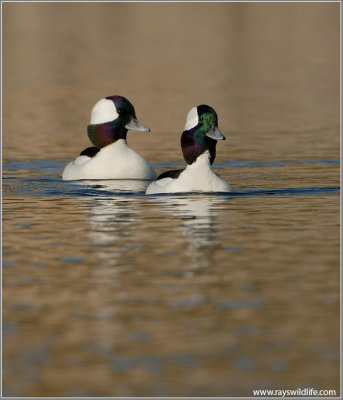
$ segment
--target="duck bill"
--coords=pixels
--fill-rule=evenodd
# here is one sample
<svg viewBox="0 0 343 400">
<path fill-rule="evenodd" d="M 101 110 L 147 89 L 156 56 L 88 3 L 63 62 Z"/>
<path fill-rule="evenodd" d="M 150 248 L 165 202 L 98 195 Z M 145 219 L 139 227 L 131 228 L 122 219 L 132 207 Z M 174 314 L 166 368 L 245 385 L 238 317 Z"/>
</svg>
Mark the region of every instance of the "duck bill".
<svg viewBox="0 0 343 400">
<path fill-rule="evenodd" d="M 206 134 L 209 137 L 215 140 L 224 140 L 226 139 L 224 135 L 222 133 L 216 126 L 212 126 Z"/>
<path fill-rule="evenodd" d="M 150 129 L 142 124 L 134 117 L 132 117 L 131 121 L 127 124 L 125 126 L 126 129 L 136 131 L 145 132 L 149 132 L 150 130 Z"/>
</svg>

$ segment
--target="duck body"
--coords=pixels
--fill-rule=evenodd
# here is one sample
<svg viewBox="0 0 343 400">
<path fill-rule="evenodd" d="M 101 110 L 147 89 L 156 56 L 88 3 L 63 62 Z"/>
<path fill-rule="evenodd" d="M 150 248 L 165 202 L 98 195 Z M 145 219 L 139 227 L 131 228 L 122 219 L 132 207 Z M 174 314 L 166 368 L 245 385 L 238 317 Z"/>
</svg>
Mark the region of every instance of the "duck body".
<svg viewBox="0 0 343 400">
<path fill-rule="evenodd" d="M 185 129 L 181 137 L 181 146 L 184 158 L 187 164 L 186 169 L 166 171 L 159 175 L 158 178 L 147 187 L 146 194 L 170 193 L 193 192 L 227 192 L 231 191 L 231 186 L 214 172 L 212 168 L 216 153 L 216 145 L 218 140 L 225 140 L 225 138 L 218 128 L 218 121 L 216 112 L 210 107 L 206 105 L 201 105 L 191 109 L 187 117 Z"/>
<path fill-rule="evenodd" d="M 178 170 L 168 171 L 162 174 L 153 182 L 149 185 L 145 194 L 171 193 L 192 192 L 227 192 L 231 191 L 230 185 L 213 171 L 210 161 L 210 156 L 209 152 L 205 152 L 197 158 L 195 162 L 188 166 L 183 170 Z M 170 172 L 170 176 L 168 176 L 168 172 Z"/>
<path fill-rule="evenodd" d="M 65 168 L 62 175 L 62 180 L 100 179 L 125 179 L 152 180 L 156 178 L 156 173 L 149 163 L 140 155 L 128 147 L 127 143 L 125 139 L 118 139 L 117 141 L 98 150 L 96 148 L 90 148 L 81 153 L 76 159 L 68 164 Z M 97 153 L 92 156 L 92 150 Z"/>
<path fill-rule="evenodd" d="M 125 179 L 152 180 L 156 178 L 156 173 L 150 164 L 144 158 L 128 147 L 126 138 L 128 130 L 148 132 L 149 128 L 141 124 L 136 118 L 135 110 L 130 102 L 122 96 L 110 96 L 98 101 L 93 108 L 91 114 L 91 121 L 87 128 L 89 138 L 94 146 L 83 150 L 77 158 L 66 166 L 62 175 L 62 180 L 101 179 Z"/>
</svg>

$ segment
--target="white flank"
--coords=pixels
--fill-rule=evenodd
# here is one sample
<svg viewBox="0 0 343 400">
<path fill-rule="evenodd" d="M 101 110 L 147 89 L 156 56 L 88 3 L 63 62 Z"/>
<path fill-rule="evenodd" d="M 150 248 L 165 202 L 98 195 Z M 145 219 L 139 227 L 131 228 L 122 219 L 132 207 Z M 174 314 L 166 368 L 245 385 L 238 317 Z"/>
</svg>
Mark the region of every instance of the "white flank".
<svg viewBox="0 0 343 400">
<path fill-rule="evenodd" d="M 152 180 L 156 178 L 156 173 L 149 163 L 141 156 L 128 147 L 125 139 L 120 139 L 113 143 L 103 148 L 92 158 L 85 156 L 80 156 L 74 161 L 69 163 L 64 169 L 62 177 L 63 180 L 98 179 L 125 179 Z"/>
<path fill-rule="evenodd" d="M 146 190 L 146 194 L 167 193 L 194 192 L 227 192 L 231 191 L 230 185 L 224 180 L 214 173 L 209 160 L 210 156 L 208 150 L 205 153 L 198 157 L 196 161 L 192 164 L 187 166 L 186 170 L 181 173 L 176 179 L 168 178 L 161 179 L 151 183 Z"/>
</svg>

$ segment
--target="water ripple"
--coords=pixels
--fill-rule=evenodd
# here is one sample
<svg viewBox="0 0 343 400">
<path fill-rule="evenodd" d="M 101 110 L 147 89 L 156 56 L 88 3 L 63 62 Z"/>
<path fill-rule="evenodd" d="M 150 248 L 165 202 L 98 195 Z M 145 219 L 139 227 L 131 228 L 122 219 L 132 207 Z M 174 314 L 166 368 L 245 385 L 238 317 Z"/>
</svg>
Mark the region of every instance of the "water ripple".
<svg viewBox="0 0 343 400">
<path fill-rule="evenodd" d="M 340 164 L 340 159 L 310 159 L 288 160 L 260 161 L 248 160 L 242 161 L 234 159 L 227 159 L 222 162 L 218 162 L 214 163 L 214 167 L 219 168 L 255 167 L 268 166 L 272 166 L 270 167 L 294 164 L 312 163 L 319 164 Z M 3 163 L 3 169 L 8 171 L 27 170 L 27 171 L 31 170 L 44 171 L 45 174 L 61 174 L 64 167 L 71 160 L 63 159 L 55 159 L 51 160 L 35 160 L 15 161 L 15 160 Z M 168 162 L 158 163 L 151 164 L 156 168 L 162 168 L 183 166 L 184 162 L 167 161 Z"/>
<path fill-rule="evenodd" d="M 112 188 L 116 182 L 115 180 L 113 185 L 101 184 L 101 180 L 96 183 L 68 182 L 64 182 L 58 179 L 50 178 L 18 178 L 10 177 L 8 178 L 3 178 L 3 188 L 5 194 L 39 196 L 39 197 L 52 196 L 97 197 L 111 197 L 116 196 L 130 197 L 145 196 L 145 188 L 139 186 L 137 190 L 131 190 L 130 186 L 126 189 L 124 181 L 120 181 L 120 187 Z M 305 195 L 312 195 L 336 193 L 340 192 L 340 186 L 334 186 L 314 187 L 309 187 L 282 188 L 272 189 L 234 190 L 228 193 L 217 192 L 213 193 L 195 192 L 190 193 L 184 192 L 169 194 L 170 193 L 146 195 L 150 197 L 174 196 L 211 195 L 223 196 L 229 198 L 257 196 L 282 196 Z M 131 185 L 133 181 L 128 181 L 128 185 Z M 142 186 L 142 180 L 137 184 Z"/>
<path fill-rule="evenodd" d="M 145 195 L 145 189 L 149 183 L 148 181 L 121 180 L 103 181 L 91 181 L 87 180 L 66 182 L 61 180 L 60 176 L 66 160 L 60 159 L 53 160 L 11 161 L 3 164 L 3 170 L 8 172 L 8 176 L 3 177 L 3 183 L 4 193 L 13 195 L 48 196 L 100 197 L 123 196 L 128 197 L 132 196 L 136 197 Z M 268 189 L 236 190 L 229 193 L 214 193 L 214 195 L 224 196 L 228 198 L 258 196 L 278 196 L 311 195 L 339 193 L 340 187 L 336 186 L 312 187 L 299 187 Z M 242 161 L 232 159 L 217 163 L 216 162 L 215 167 L 222 168 L 261 167 L 268 166 L 272 167 L 293 164 L 312 163 L 331 164 L 340 164 L 340 159 L 312 159 L 291 161 L 283 160 L 263 162 L 253 161 Z M 167 162 L 167 163 L 154 164 L 154 168 L 159 168 L 176 167 L 184 163 Z M 185 193 L 177 194 L 160 194 L 157 196 L 172 196 L 185 195 Z M 13 175 L 14 171 L 17 171 L 18 175 Z M 26 176 L 22 176 L 24 171 Z M 27 176 L 31 173 L 30 177 Z"/>
</svg>

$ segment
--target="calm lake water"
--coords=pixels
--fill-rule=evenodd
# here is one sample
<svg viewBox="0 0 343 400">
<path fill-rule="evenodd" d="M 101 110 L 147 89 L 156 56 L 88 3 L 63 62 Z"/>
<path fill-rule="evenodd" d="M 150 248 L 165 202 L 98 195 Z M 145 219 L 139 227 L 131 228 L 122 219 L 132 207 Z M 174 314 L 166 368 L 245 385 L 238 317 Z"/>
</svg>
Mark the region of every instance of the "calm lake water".
<svg viewBox="0 0 343 400">
<path fill-rule="evenodd" d="M 7 3 L 3 4 L 3 178 L 2 182 L 3 284 L 3 396 L 226 396 L 252 396 L 252 389 L 286 389 L 307 388 L 339 390 L 340 167 L 339 72 L 339 3 Z M 204 102 L 217 109 L 220 129 L 229 140 L 218 143 L 215 170 L 234 187 L 230 194 L 144 195 L 148 181 L 97 181 L 61 182 L 62 168 L 89 145 L 86 130 L 91 109 L 98 99 L 114 94 L 124 95 L 133 103 L 139 120 L 150 127 L 151 133 L 128 132 L 128 143 L 160 172 L 183 165 L 179 141 L 189 109 Z"/>
</svg>

